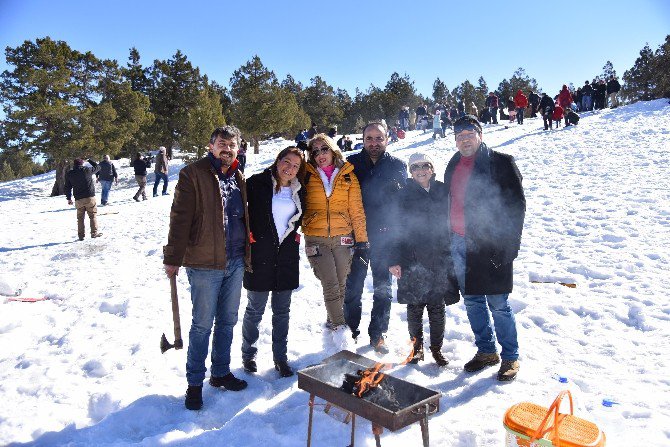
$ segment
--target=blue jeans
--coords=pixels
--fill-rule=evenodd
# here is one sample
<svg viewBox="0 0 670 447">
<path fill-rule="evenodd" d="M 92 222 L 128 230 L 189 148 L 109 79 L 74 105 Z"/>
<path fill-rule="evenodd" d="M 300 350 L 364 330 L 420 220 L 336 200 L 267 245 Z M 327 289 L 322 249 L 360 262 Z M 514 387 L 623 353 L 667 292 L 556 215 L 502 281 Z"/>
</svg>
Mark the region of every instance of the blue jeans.
<svg viewBox="0 0 670 447">
<path fill-rule="evenodd" d="M 523 123 L 525 108 L 518 107 L 516 108 L 517 114 L 517 123 L 519 124 L 523 124 Z"/>
<path fill-rule="evenodd" d="M 113 181 L 101 180 L 100 181 L 102 187 L 101 200 L 101 204 L 105 205 L 108 201 L 109 192 L 110 192 L 112 185 Z"/>
<path fill-rule="evenodd" d="M 287 339 L 289 328 L 289 316 L 292 290 L 283 290 L 279 291 L 272 291 L 271 303 L 272 313 L 272 342 L 273 360 L 276 362 L 287 361 Z M 247 291 L 248 302 L 243 320 L 242 333 L 243 340 L 242 345 L 242 355 L 243 359 L 255 359 L 257 351 L 256 343 L 259 337 L 259 325 L 263 316 L 270 292 L 268 291 Z"/>
<path fill-rule="evenodd" d="M 466 241 L 464 237 L 452 232 L 452 239 L 451 250 L 455 273 L 458 281 L 460 290 L 463 297 L 469 322 L 475 337 L 475 343 L 480 353 L 493 353 L 497 352 L 489 313 L 489 309 L 493 317 L 496 337 L 502 348 L 501 357 L 505 360 L 518 360 L 518 352 L 517 331 L 513 312 L 508 302 L 508 294 L 488 295 L 465 295 L 464 290 L 467 271 L 466 264 Z"/>
<path fill-rule="evenodd" d="M 364 259 L 356 255 L 352 261 L 350 273 L 347 277 L 343 310 L 346 322 L 354 334 L 358 332 L 362 310 L 362 295 L 364 284 L 368 269 L 368 264 L 371 264 L 373 284 L 373 306 L 371 312 L 371 319 L 368 329 L 371 343 L 375 344 L 388 330 L 392 298 L 391 289 L 391 275 L 384 260 L 383 249 L 379 244 L 371 243 L 369 257 Z"/>
<path fill-rule="evenodd" d="M 230 371 L 230 351 L 233 335 L 233 328 L 237 322 L 244 268 L 244 258 L 236 258 L 229 261 L 226 270 L 218 270 L 186 268 L 186 272 L 191 286 L 192 314 L 192 322 L 189 334 L 189 343 L 187 355 L 186 372 L 188 385 L 201 386 L 204 380 L 206 371 L 205 362 L 208 352 L 210 334 L 214 324 L 214 334 L 212 344 L 211 365 L 211 376 L 220 377 L 227 375 Z"/>
<path fill-rule="evenodd" d="M 168 178 L 167 174 L 159 172 L 155 172 L 155 180 L 153 190 L 153 194 L 156 195 L 158 186 L 161 180 L 161 178 L 164 182 L 162 192 L 164 195 L 167 191 L 168 183 Z"/>
<path fill-rule="evenodd" d="M 583 96 L 582 99 L 582 111 L 587 111 L 591 110 L 592 104 L 592 100 L 591 96 Z"/>
</svg>

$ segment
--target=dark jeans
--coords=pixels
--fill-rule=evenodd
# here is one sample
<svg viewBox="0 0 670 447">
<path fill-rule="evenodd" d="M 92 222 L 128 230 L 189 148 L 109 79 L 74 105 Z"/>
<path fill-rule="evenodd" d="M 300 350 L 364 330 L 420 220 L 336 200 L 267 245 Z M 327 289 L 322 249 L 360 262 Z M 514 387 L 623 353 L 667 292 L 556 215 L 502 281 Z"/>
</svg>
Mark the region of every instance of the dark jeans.
<svg viewBox="0 0 670 447">
<path fill-rule="evenodd" d="M 525 109 L 523 108 L 517 107 L 516 109 L 517 113 L 516 117 L 517 119 L 517 123 L 519 124 L 523 124 L 524 114 Z"/>
<path fill-rule="evenodd" d="M 257 351 L 256 343 L 259 337 L 259 325 L 263 316 L 270 293 L 271 293 L 272 323 L 272 344 L 273 358 L 274 362 L 287 361 L 287 340 L 289 328 L 289 318 L 292 290 L 284 290 L 280 291 L 247 291 L 248 302 L 243 319 L 242 332 L 242 359 L 255 359 Z"/>
<path fill-rule="evenodd" d="M 155 180 L 153 188 L 153 194 L 156 195 L 158 186 L 161 180 L 161 178 L 164 182 L 162 192 L 164 195 L 167 191 L 168 183 L 168 178 L 167 174 L 159 172 L 155 172 Z"/>
<path fill-rule="evenodd" d="M 373 306 L 371 312 L 371 319 L 368 330 L 371 342 L 376 343 L 388 329 L 392 299 L 391 290 L 391 275 L 385 260 L 383 244 L 375 244 L 371 241 L 370 257 L 366 259 L 356 256 L 352 259 L 351 269 L 346 281 L 346 286 L 344 304 L 344 311 L 345 321 L 355 335 L 358 331 L 362 310 L 362 295 L 364 284 L 368 269 L 368 264 L 371 264 L 373 284 Z"/>
<path fill-rule="evenodd" d="M 544 129 L 545 130 L 547 130 L 553 128 L 553 122 L 552 115 L 553 114 L 549 113 L 545 115 L 543 115 Z"/>
<path fill-rule="evenodd" d="M 238 154 L 237 157 L 237 159 L 239 163 L 239 169 L 243 174 L 246 164 L 246 154 Z"/>
<path fill-rule="evenodd" d="M 531 104 L 531 113 L 530 117 L 533 118 L 537 117 L 538 105 L 534 104 Z"/>
<path fill-rule="evenodd" d="M 411 338 L 415 338 L 420 341 L 423 341 L 423 318 L 424 308 L 427 308 L 430 328 L 430 347 L 441 347 L 443 342 L 445 327 L 445 305 L 443 301 L 437 304 L 407 304 L 407 319 L 409 334 Z"/>
<path fill-rule="evenodd" d="M 489 114 L 491 115 L 493 122 L 493 124 L 497 124 L 498 123 L 497 119 L 498 113 L 497 108 L 493 107 L 489 107 Z"/>
</svg>

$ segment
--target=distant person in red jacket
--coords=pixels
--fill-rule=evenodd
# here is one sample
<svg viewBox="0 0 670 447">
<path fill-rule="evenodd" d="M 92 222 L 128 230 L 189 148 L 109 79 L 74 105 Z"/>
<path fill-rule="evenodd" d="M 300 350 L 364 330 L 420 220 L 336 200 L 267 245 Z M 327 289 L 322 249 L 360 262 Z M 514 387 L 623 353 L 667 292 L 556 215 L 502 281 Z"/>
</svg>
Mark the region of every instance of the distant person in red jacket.
<svg viewBox="0 0 670 447">
<path fill-rule="evenodd" d="M 516 109 L 516 113 L 517 123 L 521 125 L 523 124 L 524 114 L 525 109 L 528 107 L 528 99 L 526 95 L 519 89 L 514 97 L 514 101 Z"/>
<path fill-rule="evenodd" d="M 558 105 L 562 107 L 564 111 L 565 110 L 571 109 L 571 105 L 573 101 L 572 96 L 566 85 L 563 85 L 558 97 Z M 567 118 L 565 120 L 565 125 L 568 126 L 569 124 Z"/>
<path fill-rule="evenodd" d="M 563 119 L 564 115 L 564 108 L 558 103 L 555 104 L 554 110 L 552 114 L 552 119 L 555 121 L 557 130 L 560 126 L 561 120 Z"/>
</svg>

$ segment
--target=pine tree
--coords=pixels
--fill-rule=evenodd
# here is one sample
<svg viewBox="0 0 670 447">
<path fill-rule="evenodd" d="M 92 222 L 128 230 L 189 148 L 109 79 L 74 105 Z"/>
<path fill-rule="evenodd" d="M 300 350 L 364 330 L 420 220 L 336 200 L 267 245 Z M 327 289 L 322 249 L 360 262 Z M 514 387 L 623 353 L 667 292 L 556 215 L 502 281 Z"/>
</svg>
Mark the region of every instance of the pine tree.
<svg viewBox="0 0 670 447">
<path fill-rule="evenodd" d="M 655 97 L 661 97 L 670 98 L 670 35 L 667 35 L 663 44 L 659 47 L 655 53 L 653 63 L 653 71 L 655 74 L 656 82 Z"/>
<path fill-rule="evenodd" d="M 311 84 L 303 90 L 300 96 L 302 100 L 300 104 L 305 112 L 310 118 L 312 123 L 314 123 L 320 128 L 327 128 L 341 124 L 344 114 L 338 103 L 338 99 L 332 86 L 328 85 L 320 76 L 316 76 L 310 80 Z"/>
<path fill-rule="evenodd" d="M 616 71 L 614 68 L 612 62 L 608 60 L 603 67 L 603 70 L 600 79 L 602 79 L 606 81 L 610 79 L 613 75 L 616 79 L 617 75 Z"/>
<path fill-rule="evenodd" d="M 413 107 L 418 101 L 414 83 L 407 74 L 401 77 L 397 72 L 394 72 L 384 88 L 381 102 L 381 106 L 383 111 L 383 116 L 389 124 L 395 123 L 398 118 L 398 114 L 403 106 Z"/>
<path fill-rule="evenodd" d="M 256 54 L 252 59 L 235 71 L 230 79 L 233 123 L 239 127 L 243 133 L 247 134 L 254 147 L 254 152 L 258 152 L 258 143 L 262 136 L 277 133 L 292 133 L 300 129 L 309 127 L 309 118 L 298 104 L 294 94 L 280 86 L 274 73 L 263 65 L 260 59 Z"/>
<path fill-rule="evenodd" d="M 14 173 L 10 165 L 7 161 L 3 161 L 2 166 L 0 170 L 0 182 L 12 180 L 16 178 Z"/>
<path fill-rule="evenodd" d="M 480 76 L 478 80 L 478 84 L 475 90 L 475 103 L 477 107 L 481 112 L 485 107 L 486 98 L 488 95 L 488 86 L 483 76 Z"/>
<path fill-rule="evenodd" d="M 225 122 L 222 111 L 219 93 L 212 86 L 207 86 L 199 92 L 195 103 L 189 110 L 186 124 L 182 138 L 180 142 L 180 147 L 186 151 L 194 151 L 196 154 L 196 158 L 201 158 L 206 152 L 211 134 L 214 129 L 225 124 Z"/>
<path fill-rule="evenodd" d="M 636 60 L 633 67 L 625 72 L 623 76 L 624 84 L 622 90 L 622 94 L 626 99 L 635 101 L 638 100 L 650 100 L 654 98 L 654 91 L 656 87 L 654 80 L 654 54 L 647 43 L 640 52 L 640 56 Z"/>
<path fill-rule="evenodd" d="M 448 89 L 444 82 L 438 77 L 433 84 L 433 90 L 432 97 L 435 103 L 442 103 L 448 95 Z"/>
<path fill-rule="evenodd" d="M 1 77 L 0 99 L 4 105 L 5 115 L 3 137 L 8 143 L 6 148 L 32 155 L 40 155 L 51 161 L 57 170 L 52 195 L 63 194 L 65 173 L 74 157 L 99 157 L 104 154 L 115 155 L 137 129 L 137 124 L 141 122 L 142 107 L 141 94 L 131 91 L 129 84 L 125 84 L 115 61 L 98 59 L 90 52 L 82 53 L 72 49 L 64 41 L 54 41 L 47 37 L 33 42 L 27 41 L 19 47 L 6 49 L 6 61 L 15 69 L 5 71 Z"/>
</svg>

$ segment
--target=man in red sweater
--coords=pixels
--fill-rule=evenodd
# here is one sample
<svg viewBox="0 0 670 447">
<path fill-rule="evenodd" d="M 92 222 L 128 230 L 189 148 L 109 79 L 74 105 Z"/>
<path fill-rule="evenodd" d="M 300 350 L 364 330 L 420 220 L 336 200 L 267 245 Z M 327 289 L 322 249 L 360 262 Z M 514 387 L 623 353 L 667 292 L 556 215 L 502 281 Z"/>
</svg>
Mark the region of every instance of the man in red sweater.
<svg viewBox="0 0 670 447">
<path fill-rule="evenodd" d="M 528 100 L 526 95 L 519 89 L 514 97 L 514 101 L 516 109 L 517 114 L 516 115 L 518 124 L 523 124 L 524 112 L 528 105 Z"/>
<path fill-rule="evenodd" d="M 443 179 L 450 198 L 449 221 L 451 232 L 451 251 L 455 273 L 477 347 L 477 354 L 463 366 L 467 372 L 474 372 L 499 363 L 502 356 L 502 363 L 497 376 L 500 381 L 513 381 L 519 369 L 517 332 L 514 314 L 508 302 L 508 296 L 513 286 L 513 260 L 518 256 L 525 213 L 525 198 L 521 182 L 522 178 L 512 156 L 493 151 L 483 143 L 481 126 L 476 117 L 468 114 L 454 122 L 454 132 L 458 151 L 449 162 Z M 496 346 L 496 338 L 502 349 L 499 357 Z M 494 336 L 489 310 L 493 317 Z"/>
</svg>

